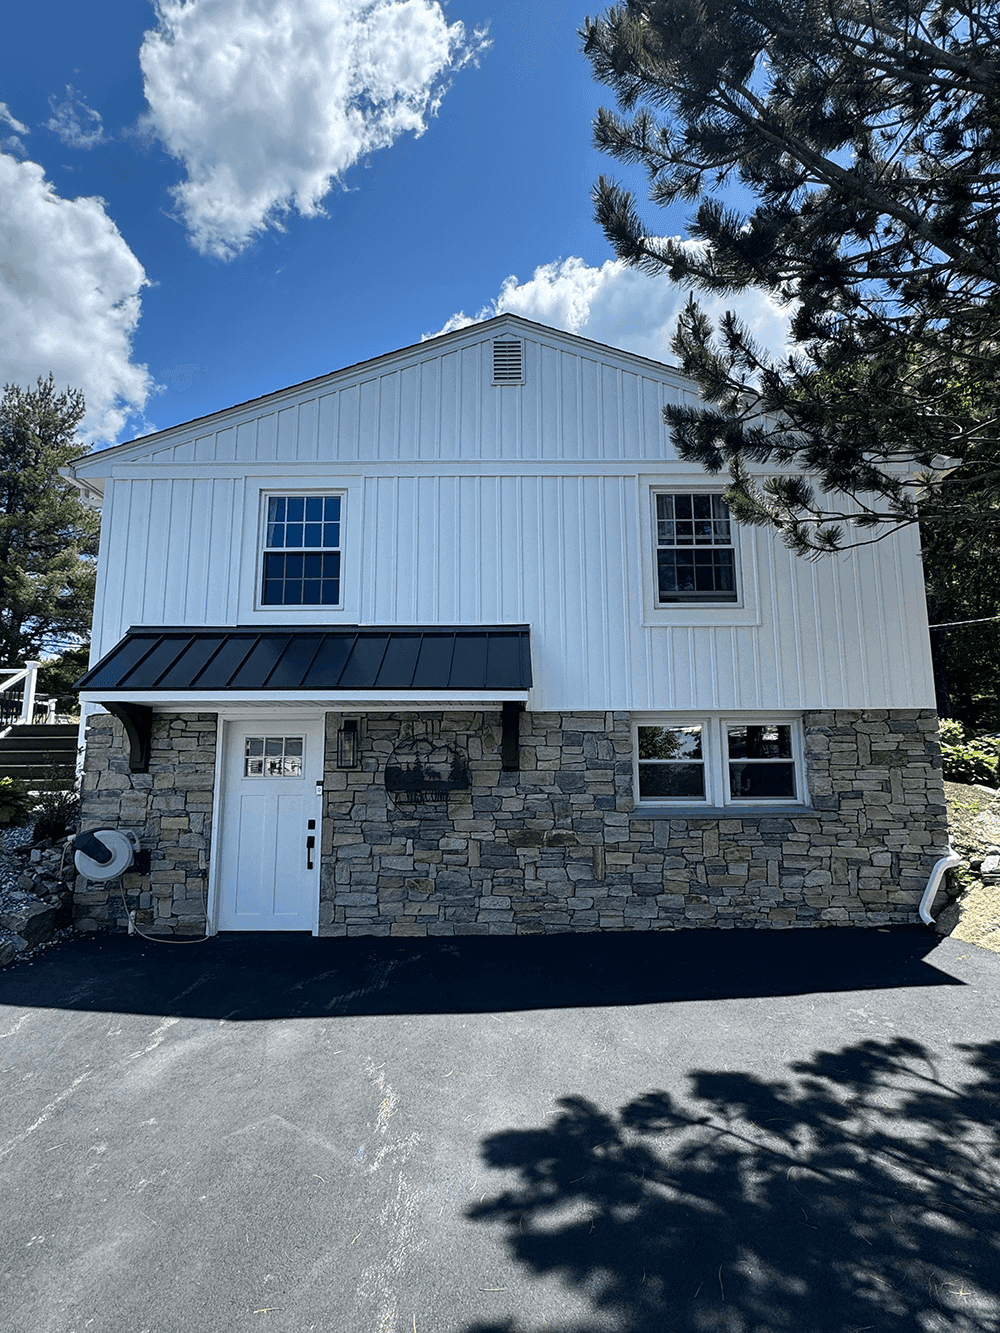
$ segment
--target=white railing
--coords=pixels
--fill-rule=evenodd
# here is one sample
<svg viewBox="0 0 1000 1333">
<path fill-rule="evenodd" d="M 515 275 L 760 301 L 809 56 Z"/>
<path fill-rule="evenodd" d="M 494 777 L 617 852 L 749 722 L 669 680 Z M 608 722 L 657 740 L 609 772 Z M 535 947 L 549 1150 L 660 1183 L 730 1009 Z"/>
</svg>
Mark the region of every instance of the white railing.
<svg viewBox="0 0 1000 1333">
<path fill-rule="evenodd" d="M 13 710 L 0 708 L 0 728 L 16 725 L 29 725 L 33 722 L 36 700 L 37 671 L 41 665 L 41 661 L 27 661 L 23 668 L 0 667 L 0 673 L 5 675 L 7 679 L 0 680 L 0 706 L 3 702 L 2 695 L 22 682 L 20 716 L 13 716 Z M 47 715 L 54 715 L 55 702 L 51 700 L 45 701 L 47 708 Z"/>
</svg>

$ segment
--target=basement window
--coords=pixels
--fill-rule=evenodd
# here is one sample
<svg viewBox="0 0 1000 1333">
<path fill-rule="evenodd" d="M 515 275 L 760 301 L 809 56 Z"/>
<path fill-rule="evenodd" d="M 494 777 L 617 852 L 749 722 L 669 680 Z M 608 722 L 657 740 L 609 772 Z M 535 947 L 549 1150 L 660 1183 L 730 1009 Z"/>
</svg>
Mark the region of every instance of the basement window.
<svg viewBox="0 0 1000 1333">
<path fill-rule="evenodd" d="M 800 719 L 768 718 L 757 715 L 649 717 L 636 725 L 634 734 L 635 798 L 639 805 L 678 805 L 738 808 L 742 806 L 765 808 L 770 803 L 805 804 L 803 743 Z"/>
</svg>

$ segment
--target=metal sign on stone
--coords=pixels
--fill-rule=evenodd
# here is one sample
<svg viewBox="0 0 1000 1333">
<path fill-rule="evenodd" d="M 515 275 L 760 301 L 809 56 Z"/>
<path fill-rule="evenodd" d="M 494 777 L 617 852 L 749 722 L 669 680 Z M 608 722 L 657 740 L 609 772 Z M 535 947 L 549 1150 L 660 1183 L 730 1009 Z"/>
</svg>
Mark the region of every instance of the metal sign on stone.
<svg viewBox="0 0 1000 1333">
<path fill-rule="evenodd" d="M 395 747 L 386 764 L 384 781 L 387 793 L 398 809 L 446 802 L 450 794 L 471 788 L 471 777 L 466 759 L 452 746 L 425 738 L 400 741 Z"/>
</svg>

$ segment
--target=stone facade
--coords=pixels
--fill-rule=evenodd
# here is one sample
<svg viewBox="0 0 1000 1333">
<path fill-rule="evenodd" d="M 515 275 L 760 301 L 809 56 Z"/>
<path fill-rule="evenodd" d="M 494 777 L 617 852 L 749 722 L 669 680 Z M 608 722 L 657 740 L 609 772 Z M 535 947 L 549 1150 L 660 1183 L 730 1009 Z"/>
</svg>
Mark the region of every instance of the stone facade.
<svg viewBox="0 0 1000 1333">
<path fill-rule="evenodd" d="M 154 715 L 149 773 L 129 773 L 128 747 L 121 724 L 106 712 L 92 716 L 87 727 L 85 764 L 81 795 L 81 828 L 131 828 L 151 855 L 150 876 L 126 873 L 124 885 L 128 909 L 136 911 L 135 923 L 142 930 L 169 935 L 200 935 L 204 933 L 216 750 L 217 720 L 215 713 Z M 112 924 L 128 928 L 119 883 L 97 884 L 77 877 L 74 916 L 79 930 L 93 930 Z"/>
<path fill-rule="evenodd" d="M 337 713 L 328 713 L 319 934 L 421 936 L 698 927 L 776 927 L 917 922 L 917 905 L 934 862 L 948 845 L 935 713 L 927 710 L 835 711 L 804 714 L 809 809 L 796 812 L 693 817 L 634 809 L 631 717 L 627 712 L 522 714 L 519 772 L 502 772 L 500 712 L 371 714 L 361 719 L 361 765 L 351 770 L 336 767 Z M 153 853 L 152 886 L 126 876 L 139 919 L 167 933 L 200 933 L 203 928 L 216 736 L 214 714 L 156 715 L 150 774 L 130 776 L 121 728 L 108 715 L 95 716 L 88 741 L 83 826 L 111 824 L 134 828 Z M 422 743 L 461 760 L 470 784 L 420 804 L 386 787 L 386 770 Z M 80 883 L 76 911 L 83 927 L 125 920 L 117 893 Z"/>
<path fill-rule="evenodd" d="M 419 717 L 372 715 L 363 720 L 362 767 L 349 771 L 328 767 L 320 934 L 442 935 L 532 933 L 715 926 L 736 927 L 913 922 L 931 867 L 948 842 L 935 713 L 924 710 L 809 712 L 804 718 L 810 809 L 793 814 L 692 818 L 634 810 L 631 717 L 627 712 L 522 715 L 520 772 L 501 772 L 498 749 L 500 714 L 445 714 Z M 435 805 L 402 809 L 386 795 L 385 762 L 406 731 L 449 743 L 468 757 L 473 786 Z M 328 714 L 328 739 L 333 737 L 341 719 Z"/>
</svg>

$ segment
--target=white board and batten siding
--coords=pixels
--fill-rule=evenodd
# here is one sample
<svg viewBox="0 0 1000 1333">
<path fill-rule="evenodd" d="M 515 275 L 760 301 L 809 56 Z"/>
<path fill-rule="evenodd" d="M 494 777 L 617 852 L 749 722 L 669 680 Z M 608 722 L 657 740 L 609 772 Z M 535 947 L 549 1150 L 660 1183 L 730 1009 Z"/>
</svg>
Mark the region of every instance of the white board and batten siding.
<svg viewBox="0 0 1000 1333">
<path fill-rule="evenodd" d="M 933 694 L 917 537 L 913 531 L 816 563 L 797 559 L 766 531 L 738 528 L 741 602 L 738 606 L 656 608 L 653 599 L 651 488 L 712 489 L 712 480 L 675 459 L 660 410 L 666 401 L 697 401 L 694 389 L 677 371 L 507 316 L 85 459 L 75 467 L 79 477 L 106 485 L 94 644 L 95 661 L 132 625 L 529 623 L 531 629 L 535 709 L 729 710 L 932 706 Z M 343 608 L 333 611 L 256 608 L 262 492 L 325 489 L 344 493 Z M 492 383 L 492 344 L 495 337 L 523 339 L 524 384 L 498 386 Z"/>
</svg>

